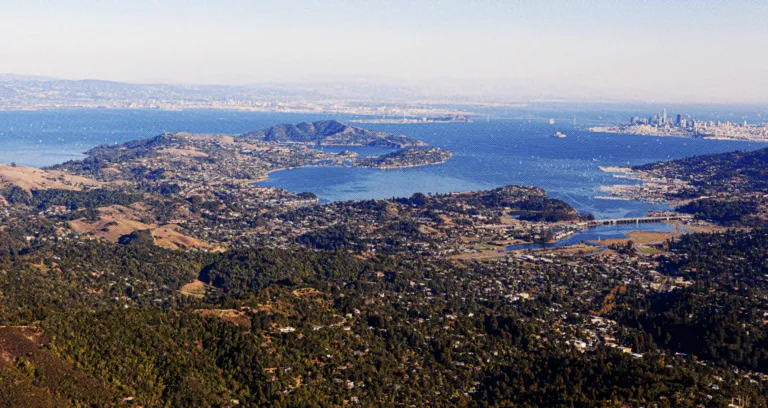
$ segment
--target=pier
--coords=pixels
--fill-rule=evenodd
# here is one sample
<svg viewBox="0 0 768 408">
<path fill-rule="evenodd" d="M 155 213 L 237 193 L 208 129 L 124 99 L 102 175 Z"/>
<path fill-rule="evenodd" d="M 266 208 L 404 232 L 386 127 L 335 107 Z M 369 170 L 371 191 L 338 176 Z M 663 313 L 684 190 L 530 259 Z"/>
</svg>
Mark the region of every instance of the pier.
<svg viewBox="0 0 768 408">
<path fill-rule="evenodd" d="M 647 217 L 625 218 L 606 219 L 590 221 L 589 226 L 609 225 L 630 224 L 650 223 L 654 223 L 674 221 L 686 221 L 694 219 L 692 215 L 682 215 L 659 216 Z"/>
</svg>

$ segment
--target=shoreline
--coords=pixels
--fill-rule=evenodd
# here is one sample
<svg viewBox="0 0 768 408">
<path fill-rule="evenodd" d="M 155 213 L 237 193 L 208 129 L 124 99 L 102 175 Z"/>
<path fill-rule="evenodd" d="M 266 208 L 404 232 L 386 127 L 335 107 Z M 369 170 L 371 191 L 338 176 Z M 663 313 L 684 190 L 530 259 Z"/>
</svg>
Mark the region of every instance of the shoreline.
<svg viewBox="0 0 768 408">
<path fill-rule="evenodd" d="M 349 166 L 352 168 L 364 168 L 368 169 L 389 170 L 396 170 L 427 166 L 434 165 L 444 164 L 450 160 L 450 158 L 436 162 L 419 164 L 396 166 Z"/>
<path fill-rule="evenodd" d="M 655 205 L 663 205 L 675 208 L 686 204 L 696 199 L 670 199 L 666 197 L 670 189 L 684 189 L 687 185 L 685 182 L 655 178 L 651 175 L 627 167 L 599 166 L 600 171 L 612 174 L 613 178 L 627 180 L 637 182 L 636 184 L 621 184 L 601 185 L 598 190 L 608 195 L 595 195 L 595 199 L 623 201 L 637 201 Z"/>
<path fill-rule="evenodd" d="M 408 119 L 404 120 L 400 119 L 395 120 L 379 119 L 356 119 L 348 121 L 352 123 L 371 124 L 438 124 L 461 123 L 473 123 L 470 121 L 461 120 L 449 121 L 427 121 L 412 119 Z"/>
<path fill-rule="evenodd" d="M 268 180 L 271 173 L 287 170 L 293 170 L 309 168 L 341 168 L 364 169 L 383 170 L 381 171 L 397 170 L 443 164 L 450 160 L 449 159 L 438 162 L 400 166 L 373 166 L 369 167 L 365 166 L 332 166 L 314 165 L 294 167 L 289 167 L 269 170 L 265 175 L 255 180 L 247 180 L 246 182 L 251 185 Z"/>
<path fill-rule="evenodd" d="M 713 135 L 696 135 L 688 133 L 684 134 L 676 133 L 652 132 L 645 132 L 633 131 L 613 126 L 597 126 L 588 128 L 587 130 L 594 133 L 618 134 L 623 135 L 645 136 L 656 137 L 668 137 L 686 139 L 700 139 L 707 140 L 730 141 L 742 142 L 763 143 L 768 143 L 768 138 L 752 138 L 741 136 Z"/>
</svg>

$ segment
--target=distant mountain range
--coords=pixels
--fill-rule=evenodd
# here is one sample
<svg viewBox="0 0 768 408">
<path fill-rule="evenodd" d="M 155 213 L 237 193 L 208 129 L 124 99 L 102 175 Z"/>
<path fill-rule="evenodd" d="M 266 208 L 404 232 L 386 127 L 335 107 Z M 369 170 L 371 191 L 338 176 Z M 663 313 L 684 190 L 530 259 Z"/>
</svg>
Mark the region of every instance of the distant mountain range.
<svg viewBox="0 0 768 408">
<path fill-rule="evenodd" d="M 184 84 L 161 80 L 141 82 L 124 82 L 94 79 L 71 80 L 44 76 L 0 73 L 0 109 L 30 109 L 70 107 L 145 108 L 180 109 L 195 108 L 230 109 L 250 109 L 278 111 L 283 107 L 262 106 L 258 103 L 282 103 L 300 101 L 323 104 L 322 110 L 338 102 L 384 106 L 396 104 L 409 106 L 429 104 L 434 108 L 444 104 L 516 107 L 545 103 L 570 103 L 587 104 L 610 105 L 621 103 L 634 106 L 650 104 L 656 106 L 660 102 L 655 98 L 621 97 L 609 96 L 596 85 L 567 83 L 543 88 L 528 81 L 517 79 L 472 79 L 438 78 L 416 81 L 382 78 L 334 77 L 310 81 L 268 82 L 240 85 Z M 297 110 L 306 111 L 319 110 L 312 106 L 302 106 Z M 441 115 L 448 112 L 430 112 L 429 115 Z M 747 105 L 754 109 L 755 102 L 736 105 Z M 343 110 L 334 113 L 349 113 Z"/>
<path fill-rule="evenodd" d="M 10 74 L 0 74 L 0 110 L 28 110 L 62 108 L 103 108 L 124 109 L 129 108 L 175 110 L 192 109 L 223 109 L 249 111 L 323 113 L 384 116 L 405 115 L 416 117 L 458 114 L 467 114 L 444 106 L 445 100 L 427 102 L 431 95 L 416 87 L 360 82 L 342 83 L 297 83 L 242 85 L 200 85 L 129 83 L 89 79 L 81 80 L 71 80 Z"/>
<path fill-rule="evenodd" d="M 14 98 L 24 98 L 16 102 L 41 102 L 88 101 L 125 100 L 138 102 L 149 99 L 169 101 L 179 100 L 200 101 L 218 100 L 222 101 L 245 100 L 272 101 L 279 99 L 296 100 L 351 99 L 373 101 L 428 99 L 432 94 L 421 87 L 383 83 L 354 81 L 346 82 L 316 82 L 270 83 L 247 85 L 183 84 L 159 83 L 132 83 L 92 79 L 72 80 L 41 76 L 35 76 L 0 73 L 0 106 L 12 102 Z"/>
<path fill-rule="evenodd" d="M 139 84 L 87 79 L 83 80 L 65 80 L 53 78 L 22 76 L 3 73 L 0 77 L 0 104 L 5 105 L 10 104 L 27 105 L 36 103 L 41 104 L 53 103 L 60 104 L 73 104 L 89 102 L 96 103 L 139 103 L 150 100 L 170 102 L 177 101 L 202 102 L 236 100 L 272 100 L 277 97 L 285 98 L 307 96 L 313 96 L 311 91 L 299 95 L 288 90 L 265 86 L 190 85 L 168 84 Z"/>
<path fill-rule="evenodd" d="M 47 101 L 58 100 L 69 97 L 79 100 L 88 99 L 96 100 L 113 99 L 130 99 L 136 101 L 146 98 L 170 100 L 185 98 L 236 100 L 242 99 L 273 100 L 277 98 L 304 99 L 311 100 L 334 99 L 377 101 L 445 99 L 462 93 L 460 92 L 436 92 L 434 88 L 443 91 L 456 85 L 450 82 L 439 82 L 436 87 L 422 84 L 402 84 L 385 81 L 355 79 L 341 80 L 275 83 L 264 83 L 245 85 L 183 84 L 158 82 L 132 83 L 94 79 L 72 80 L 41 76 L 0 73 L 0 94 L 4 88 L 7 94 Z M 53 94 L 39 94 L 40 91 L 53 92 Z"/>
</svg>

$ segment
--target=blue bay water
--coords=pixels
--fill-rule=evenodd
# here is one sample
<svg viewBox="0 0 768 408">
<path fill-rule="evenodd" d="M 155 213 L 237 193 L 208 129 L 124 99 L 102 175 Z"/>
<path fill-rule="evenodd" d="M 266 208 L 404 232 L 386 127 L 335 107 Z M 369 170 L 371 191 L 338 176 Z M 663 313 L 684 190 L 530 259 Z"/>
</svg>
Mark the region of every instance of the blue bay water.
<svg viewBox="0 0 768 408">
<path fill-rule="evenodd" d="M 753 150 L 767 145 L 755 143 L 610 134 L 589 132 L 586 127 L 568 123 L 528 122 L 524 120 L 492 120 L 470 123 L 390 125 L 365 125 L 372 129 L 404 134 L 450 150 L 455 154 L 449 162 L 440 165 L 385 171 L 365 169 L 333 168 L 304 168 L 276 172 L 259 185 L 279 187 L 298 192 L 311 190 L 327 201 L 409 196 L 415 192 L 438 193 L 487 189 L 510 184 L 543 186 L 551 196 L 564 200 L 582 212 L 592 213 L 599 218 L 608 218 L 644 215 L 648 210 L 665 208 L 640 202 L 597 199 L 600 185 L 627 183 L 599 170 L 598 166 L 627 166 L 704 154 L 740 150 Z M 565 139 L 552 138 L 551 134 L 558 130 L 568 135 Z"/>
<path fill-rule="evenodd" d="M 540 244 L 520 244 L 508 246 L 506 250 L 549 248 L 567 246 L 582 243 L 591 243 L 597 245 L 596 241 L 620 238 L 625 238 L 629 233 L 637 231 L 654 232 L 666 231 L 671 232 L 678 230 L 682 232 L 690 232 L 690 230 L 684 228 L 678 228 L 666 223 L 643 223 L 641 224 L 632 224 L 602 225 L 590 228 L 586 231 L 578 232 L 554 243 Z"/>
<path fill-rule="evenodd" d="M 101 144 L 112 144 L 153 137 L 164 132 L 214 133 L 221 134 L 240 134 L 250 130 L 265 128 L 276 124 L 329 119 L 328 115 L 316 115 L 283 113 L 278 114 L 209 110 L 175 111 L 146 110 L 77 109 L 35 111 L 0 111 L 0 163 L 16 163 L 34 167 L 41 167 L 59 163 L 68 160 L 84 158 L 84 151 Z"/>
<path fill-rule="evenodd" d="M 661 207 L 637 202 L 595 199 L 600 185 L 614 184 L 622 182 L 599 170 L 597 166 L 626 166 L 702 154 L 741 150 L 753 150 L 767 145 L 758 143 L 603 134 L 589 132 L 586 128 L 596 124 L 594 119 L 574 124 L 568 120 L 557 120 L 553 126 L 544 120 L 499 119 L 481 120 L 471 123 L 425 124 L 362 124 L 366 128 L 404 134 L 453 151 L 454 158 L 441 165 L 395 170 L 336 168 L 306 168 L 274 172 L 262 185 L 284 188 L 293 192 L 312 191 L 324 201 L 348 200 L 409 196 L 416 192 L 435 193 L 488 189 L 510 184 L 536 185 L 545 188 L 551 196 L 565 200 L 579 210 L 603 218 L 643 215 L 646 211 Z M 205 110 L 185 111 L 71 109 L 51 111 L 0 112 L 0 162 L 40 167 L 83 157 L 82 152 L 99 144 L 116 143 L 151 137 L 163 132 L 187 131 L 193 133 L 237 134 L 281 123 L 293 123 L 333 118 L 343 121 L 353 118 L 348 116 L 242 112 Z M 354 149 L 364 155 L 383 154 L 387 149 Z M 567 133 L 565 140 L 550 137 L 556 131 Z M 567 111 L 552 117 L 571 117 Z"/>
</svg>

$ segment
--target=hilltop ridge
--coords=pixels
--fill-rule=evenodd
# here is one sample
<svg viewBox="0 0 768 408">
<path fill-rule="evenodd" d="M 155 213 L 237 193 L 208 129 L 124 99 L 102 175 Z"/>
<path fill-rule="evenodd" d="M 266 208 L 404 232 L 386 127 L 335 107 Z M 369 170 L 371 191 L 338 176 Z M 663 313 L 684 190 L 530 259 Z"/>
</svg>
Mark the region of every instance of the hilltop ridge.
<svg viewBox="0 0 768 408">
<path fill-rule="evenodd" d="M 297 124 L 282 124 L 259 130 L 251 131 L 238 137 L 244 140 L 274 142 L 289 142 L 311 144 L 326 146 L 370 146 L 394 148 L 419 147 L 427 145 L 422 141 L 402 135 L 393 134 L 365 129 L 344 124 L 335 120 L 327 120 L 310 123 L 304 122 Z"/>
</svg>

